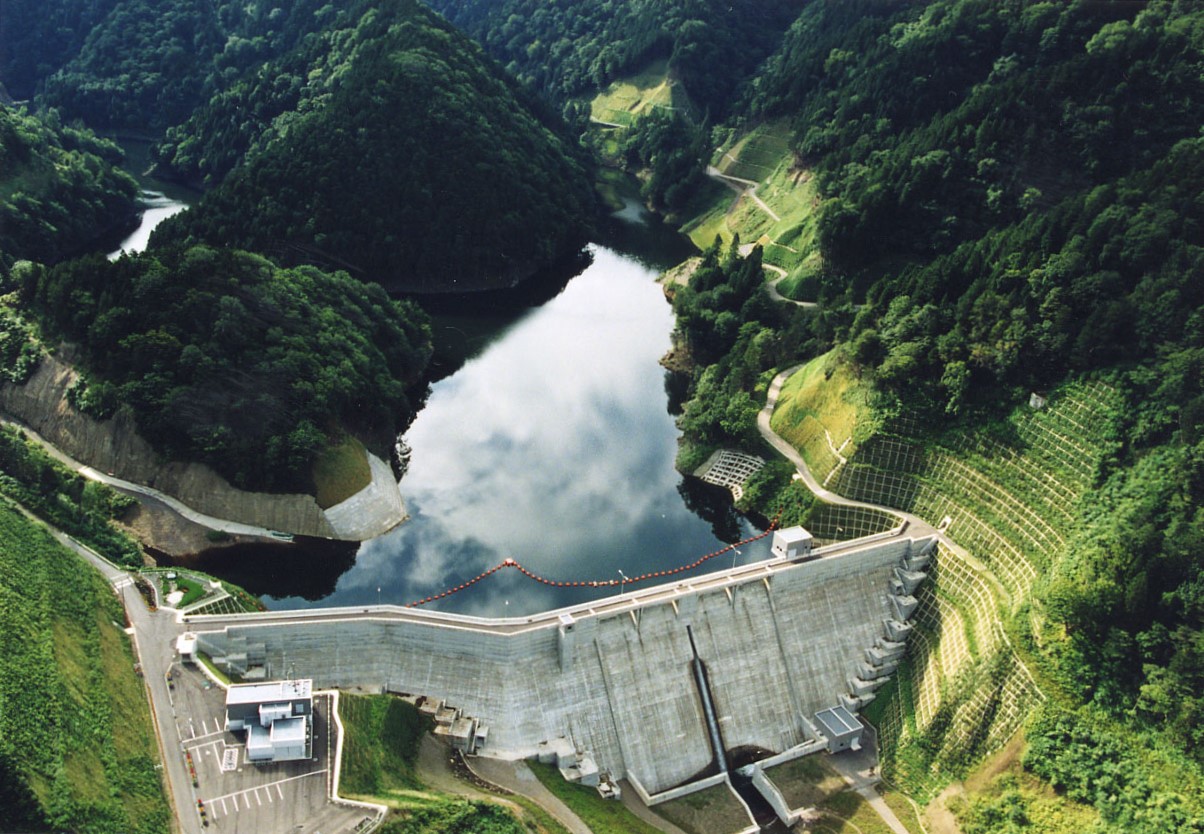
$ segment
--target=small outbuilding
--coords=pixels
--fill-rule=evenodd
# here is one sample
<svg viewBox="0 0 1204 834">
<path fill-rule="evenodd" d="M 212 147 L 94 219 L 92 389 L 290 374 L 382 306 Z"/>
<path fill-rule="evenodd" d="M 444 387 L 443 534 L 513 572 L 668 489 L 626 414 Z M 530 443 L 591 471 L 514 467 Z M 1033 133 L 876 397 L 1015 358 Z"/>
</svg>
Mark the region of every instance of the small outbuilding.
<svg viewBox="0 0 1204 834">
<path fill-rule="evenodd" d="M 196 663 L 196 658 L 197 638 L 195 633 L 191 632 L 185 632 L 177 638 L 176 644 L 177 652 L 182 663 L 191 665 Z"/>
<path fill-rule="evenodd" d="M 771 550 L 773 556 L 777 558 L 800 559 L 808 558 L 811 554 L 813 536 L 801 526 L 797 526 L 775 531 L 773 538 Z"/>
<path fill-rule="evenodd" d="M 827 752 L 834 753 L 848 749 L 859 750 L 861 736 L 864 726 L 857 716 L 843 706 L 838 705 L 815 713 L 816 722 L 821 732 L 828 739 Z"/>
</svg>

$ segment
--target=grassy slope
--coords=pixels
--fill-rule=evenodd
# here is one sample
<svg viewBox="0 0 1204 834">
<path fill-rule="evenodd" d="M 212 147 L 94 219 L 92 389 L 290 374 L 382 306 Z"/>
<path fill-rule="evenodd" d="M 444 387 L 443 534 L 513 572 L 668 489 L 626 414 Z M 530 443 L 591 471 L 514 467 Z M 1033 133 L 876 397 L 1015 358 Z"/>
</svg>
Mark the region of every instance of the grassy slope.
<svg viewBox="0 0 1204 834">
<path fill-rule="evenodd" d="M 566 804 L 596 834 L 657 834 L 658 830 L 637 817 L 629 811 L 619 802 L 603 799 L 594 788 L 568 783 L 553 765 L 530 761 L 529 766 L 543 785 Z"/>
<path fill-rule="evenodd" d="M 371 471 L 366 457 L 367 452 L 361 441 L 347 434 L 340 443 L 328 446 L 316 459 L 313 468 L 317 504 L 324 509 L 331 507 L 359 492 L 371 482 Z"/>
<path fill-rule="evenodd" d="M 630 126 L 641 115 L 649 112 L 655 107 L 678 108 L 689 108 L 689 103 L 679 85 L 675 84 L 668 76 L 668 61 L 663 59 L 652 63 L 639 72 L 613 82 L 590 102 L 590 117 L 601 122 Z"/>
<path fill-rule="evenodd" d="M 764 251 L 764 262 L 786 271 L 787 275 L 778 289 L 787 297 L 804 298 L 806 282 L 818 273 L 821 261 L 816 240 L 816 222 L 819 196 L 815 181 L 809 171 L 797 167 L 789 145 L 790 129 L 784 122 L 759 125 L 747 134 L 734 136 L 716 150 L 712 163 L 723 174 L 758 183 L 757 194 L 779 217 L 777 221 L 747 197 L 739 197 L 733 206 L 734 192 L 730 189 L 711 189 L 693 206 L 692 217 L 681 228 L 700 248 L 707 248 L 718 235 L 728 244 L 737 233 L 743 243 L 760 243 Z"/>
<path fill-rule="evenodd" d="M 789 379 L 783 387 L 771 423 L 773 429 L 800 451 L 815 476 L 822 481 L 838 463 L 833 447 L 850 458 L 855 451 L 857 437 L 866 435 L 870 416 L 867 402 L 868 384 L 856 378 L 851 367 L 838 361 L 833 352 L 813 360 Z"/>
<path fill-rule="evenodd" d="M 134 661 L 128 639 L 118 624 L 123 618 L 118 601 L 100 577 L 51 539 L 44 529 L 4 504 L 0 514 L 0 761 L 30 788 L 49 824 L 57 828 L 95 832 L 160 832 L 168 829 L 169 813 L 156 767 L 159 760 L 142 683 L 132 670 Z M 0 807 L 0 827 L 5 827 L 5 808 Z"/>
<path fill-rule="evenodd" d="M 344 694 L 340 696 L 340 717 L 346 733 L 340 790 L 343 795 L 380 802 L 396 809 L 380 830 L 386 834 L 442 834 L 449 831 L 488 834 L 520 834 L 531 831 L 547 834 L 563 834 L 564 830 L 546 811 L 525 798 L 516 797 L 512 803 L 522 807 L 524 819 L 521 823 L 508 808 L 494 803 L 466 800 L 426 789 L 415 772 L 421 738 L 431 729 L 431 722 L 409 703 L 390 696 L 359 696 Z"/>
</svg>

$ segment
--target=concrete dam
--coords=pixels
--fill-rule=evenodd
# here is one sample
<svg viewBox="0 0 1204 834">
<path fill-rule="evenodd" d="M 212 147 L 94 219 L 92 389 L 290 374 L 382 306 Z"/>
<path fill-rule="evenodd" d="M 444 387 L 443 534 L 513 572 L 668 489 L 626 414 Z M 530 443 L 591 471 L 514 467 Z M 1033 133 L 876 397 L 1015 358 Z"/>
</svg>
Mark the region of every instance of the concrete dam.
<svg viewBox="0 0 1204 834">
<path fill-rule="evenodd" d="M 898 666 L 916 602 L 911 593 L 923 578 L 935 537 L 905 535 L 906 524 L 892 532 L 797 553 L 781 551 L 776 536 L 773 559 L 524 618 L 488 619 L 393 606 L 187 617 L 201 650 L 250 677 L 309 677 L 320 687 L 366 687 L 426 697 L 473 718 L 469 741 L 483 755 L 505 758 L 556 758 L 589 785 L 625 778 L 650 805 L 724 778 L 727 751 L 752 748 L 776 763 L 829 746 L 816 714 L 837 706 L 855 713 Z"/>
</svg>

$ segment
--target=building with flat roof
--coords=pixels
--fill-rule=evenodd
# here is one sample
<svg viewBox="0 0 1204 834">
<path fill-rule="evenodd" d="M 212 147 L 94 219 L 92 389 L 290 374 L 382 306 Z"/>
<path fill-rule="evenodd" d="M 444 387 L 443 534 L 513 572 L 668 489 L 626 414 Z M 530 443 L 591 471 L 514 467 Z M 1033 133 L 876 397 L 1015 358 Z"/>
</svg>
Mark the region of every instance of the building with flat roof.
<svg viewBox="0 0 1204 834">
<path fill-rule="evenodd" d="M 796 526 L 775 531 L 773 537 L 771 551 L 774 557 L 780 558 L 803 559 L 810 557 L 813 543 L 813 536 L 801 526 Z"/>
<path fill-rule="evenodd" d="M 843 706 L 839 705 L 816 712 L 815 718 L 828 742 L 827 751 L 832 754 L 847 749 L 860 750 L 860 739 L 864 726 L 857 716 Z"/>
<path fill-rule="evenodd" d="M 228 687 L 226 701 L 226 728 L 232 732 L 247 731 L 246 757 L 251 762 L 277 762 L 308 758 L 308 753 L 312 710 L 312 680 L 304 679 L 251 684 L 236 684 Z"/>
</svg>

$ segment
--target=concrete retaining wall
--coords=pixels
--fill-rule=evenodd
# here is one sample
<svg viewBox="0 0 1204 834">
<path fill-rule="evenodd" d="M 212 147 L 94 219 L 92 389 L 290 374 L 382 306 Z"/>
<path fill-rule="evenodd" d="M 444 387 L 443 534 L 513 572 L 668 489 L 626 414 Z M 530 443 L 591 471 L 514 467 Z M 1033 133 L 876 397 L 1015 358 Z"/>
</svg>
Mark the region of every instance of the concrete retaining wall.
<svg viewBox="0 0 1204 834">
<path fill-rule="evenodd" d="M 29 381 L 25 385 L 0 384 L 0 410 L 25 424 L 69 456 L 93 468 L 114 474 L 118 478 L 160 490 L 204 515 L 298 535 L 360 540 L 380 535 L 405 520 L 405 509 L 388 465 L 370 456 L 374 481 L 362 492 L 332 509 L 338 522 L 334 526 L 311 495 L 255 493 L 236 489 L 213 470 L 203 464 L 164 460 L 138 433 L 132 417 L 122 411 L 107 421 L 98 421 L 76 410 L 66 399 L 66 390 L 79 378 L 73 367 L 54 357 L 45 357 Z"/>
<path fill-rule="evenodd" d="M 783 796 L 775 785 L 765 775 L 759 763 L 755 768 L 752 779 L 752 784 L 771 806 L 778 817 L 786 826 L 791 826 L 800 819 L 802 815 L 801 810 L 791 809 Z"/>
</svg>

